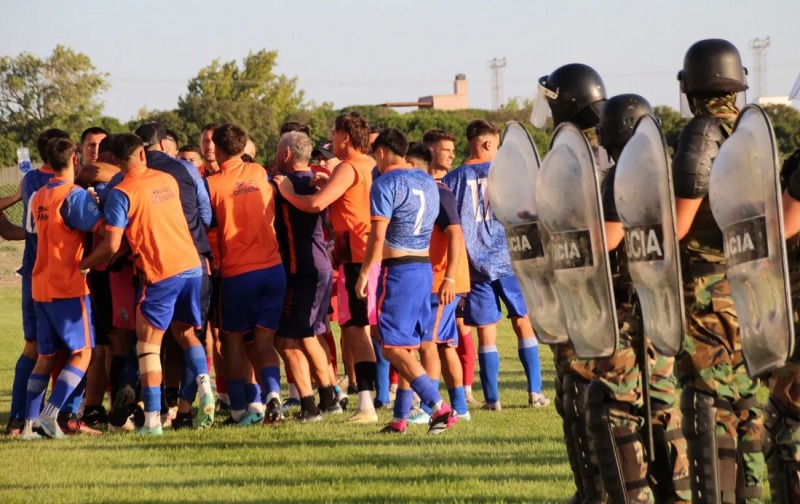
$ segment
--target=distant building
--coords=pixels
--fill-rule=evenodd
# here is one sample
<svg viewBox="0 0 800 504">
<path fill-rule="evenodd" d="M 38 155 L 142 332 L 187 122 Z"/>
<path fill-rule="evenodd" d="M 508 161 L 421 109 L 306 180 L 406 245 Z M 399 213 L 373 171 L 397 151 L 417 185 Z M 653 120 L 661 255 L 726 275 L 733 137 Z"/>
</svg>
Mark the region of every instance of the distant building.
<svg viewBox="0 0 800 504">
<path fill-rule="evenodd" d="M 417 101 L 411 102 L 390 102 L 381 104 L 378 106 L 395 107 L 414 107 L 438 110 L 463 110 L 468 108 L 468 84 L 465 74 L 459 74 L 455 76 L 454 85 L 454 94 L 446 95 L 435 95 L 420 97 Z"/>
</svg>

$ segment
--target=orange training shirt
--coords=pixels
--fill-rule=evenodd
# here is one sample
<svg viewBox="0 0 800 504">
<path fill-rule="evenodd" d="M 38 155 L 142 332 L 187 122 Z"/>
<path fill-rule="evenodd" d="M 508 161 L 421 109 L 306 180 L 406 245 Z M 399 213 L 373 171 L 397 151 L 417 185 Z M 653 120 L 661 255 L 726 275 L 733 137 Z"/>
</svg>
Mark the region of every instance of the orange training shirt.
<svg viewBox="0 0 800 504">
<path fill-rule="evenodd" d="M 366 244 L 370 226 L 370 193 L 372 182 L 372 169 L 376 163 L 371 157 L 364 155 L 355 155 L 345 159 L 333 170 L 344 169 L 353 169 L 355 180 L 352 186 L 339 198 L 331 206 L 331 217 L 334 234 L 334 256 L 340 258 L 341 262 L 362 263 L 366 252 Z"/>
</svg>

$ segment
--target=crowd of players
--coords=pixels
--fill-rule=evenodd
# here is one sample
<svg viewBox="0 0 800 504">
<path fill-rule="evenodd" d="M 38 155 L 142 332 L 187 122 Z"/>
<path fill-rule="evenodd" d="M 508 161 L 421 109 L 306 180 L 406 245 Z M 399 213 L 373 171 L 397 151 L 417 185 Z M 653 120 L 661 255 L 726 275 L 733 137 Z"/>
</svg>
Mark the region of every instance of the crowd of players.
<svg viewBox="0 0 800 504">
<path fill-rule="evenodd" d="M 376 409 L 393 407 L 393 418 L 381 432 L 406 433 L 408 423 L 428 424 L 428 433 L 437 434 L 470 417 L 475 359 L 479 360 L 485 410 L 500 411 L 496 325 L 501 320 L 500 300 L 506 305 L 518 342 L 532 408 L 550 404 L 542 393 L 538 344 L 510 264 L 503 227 L 493 217 L 485 195 L 488 170 L 500 142 L 497 127 L 478 119 L 465 130 L 471 156 L 453 170 L 456 137 L 444 130 L 430 130 L 418 144 L 394 128 L 374 129 L 360 113 L 350 112 L 337 116 L 329 141 L 314 148 L 307 128 L 295 122 L 283 124 L 275 159 L 265 167 L 255 163 L 256 149 L 245 130 L 234 124 L 207 124 L 200 133 L 199 146 L 179 146 L 178 135 L 156 122 L 143 124 L 135 132 L 111 135 L 97 126 L 84 131 L 77 145 L 64 130 L 50 129 L 40 134 L 37 147 L 45 166 L 25 174 L 16 195 L 0 199 L 0 210 L 22 199 L 24 220 L 20 227 L 0 214 L 0 236 L 26 241 L 21 274 L 24 347 L 16 366 L 7 434 L 25 439 L 56 438 L 75 433 L 100 434 L 105 426 L 158 436 L 165 428 L 206 428 L 219 421 L 220 411 L 230 412 L 224 423 L 243 426 L 281 422 L 288 407 L 299 406 L 298 422 L 313 422 L 351 407 L 350 423 L 377 423 Z M 340 354 L 346 367 L 340 380 L 331 321 L 341 326 Z M 281 360 L 290 396 L 281 400 Z M 445 379 L 449 402 L 439 395 L 439 381 Z M 477 327 L 478 349 L 474 345 L 471 327 Z M 103 406 L 110 389 L 110 410 Z"/>
</svg>

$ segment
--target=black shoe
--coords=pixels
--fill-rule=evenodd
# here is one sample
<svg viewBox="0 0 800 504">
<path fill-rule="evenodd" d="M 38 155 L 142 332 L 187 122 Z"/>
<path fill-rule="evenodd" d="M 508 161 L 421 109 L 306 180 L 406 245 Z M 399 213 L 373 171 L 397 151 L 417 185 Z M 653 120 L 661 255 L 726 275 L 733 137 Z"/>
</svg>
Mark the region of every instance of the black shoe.
<svg viewBox="0 0 800 504">
<path fill-rule="evenodd" d="M 358 394 L 358 389 L 356 385 L 357 384 L 349 384 L 347 388 L 347 394 Z"/>
<path fill-rule="evenodd" d="M 299 414 L 295 415 L 295 419 L 301 423 L 312 423 L 320 421 L 324 418 L 321 413 L 317 413 L 316 415 L 305 410 L 302 410 Z"/>
<path fill-rule="evenodd" d="M 114 400 L 110 414 L 108 419 L 110 424 L 116 427 L 122 427 L 134 411 L 136 404 L 136 392 L 130 385 L 126 385 L 118 391 Z"/>
<path fill-rule="evenodd" d="M 11 418 L 8 423 L 6 427 L 4 432 L 6 436 L 16 437 L 20 436 L 24 427 L 24 420 L 20 418 Z"/>
<path fill-rule="evenodd" d="M 281 404 L 279 400 L 274 398 L 268 402 L 266 409 L 266 413 L 264 417 L 264 424 L 272 424 L 281 422 L 283 418 L 283 414 Z"/>
<path fill-rule="evenodd" d="M 193 424 L 193 419 L 191 413 L 182 413 L 178 412 L 176 416 L 172 421 L 172 427 L 174 430 L 187 429 L 192 429 L 194 425 Z"/>
<path fill-rule="evenodd" d="M 85 406 L 82 418 L 82 421 L 89 427 L 96 429 L 108 423 L 108 417 L 103 406 Z"/>
<path fill-rule="evenodd" d="M 377 399 L 376 398 L 373 402 L 375 410 L 386 409 L 391 409 L 392 407 L 391 402 L 389 402 L 385 403 Z"/>
<path fill-rule="evenodd" d="M 340 406 L 342 411 L 346 411 L 349 403 L 349 396 L 345 395 L 339 399 L 338 402 L 339 406 Z"/>
</svg>

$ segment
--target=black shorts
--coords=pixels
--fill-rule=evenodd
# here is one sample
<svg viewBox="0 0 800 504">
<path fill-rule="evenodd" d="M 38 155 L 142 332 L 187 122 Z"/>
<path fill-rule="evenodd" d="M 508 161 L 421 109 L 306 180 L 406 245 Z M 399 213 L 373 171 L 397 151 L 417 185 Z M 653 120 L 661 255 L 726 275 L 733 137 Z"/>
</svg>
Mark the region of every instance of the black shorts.
<svg viewBox="0 0 800 504">
<path fill-rule="evenodd" d="M 307 274 L 293 274 L 287 275 L 287 287 L 278 330 L 275 336 L 284 338 L 299 339 L 311 337 L 326 333 L 325 318 L 330 301 L 332 286 L 332 272 L 328 270 Z"/>
<path fill-rule="evenodd" d="M 92 309 L 92 316 L 95 333 L 95 345 L 111 345 L 109 335 L 113 328 L 113 311 L 109 273 L 106 271 L 90 270 L 88 274 L 88 280 L 90 285 Z"/>
<path fill-rule="evenodd" d="M 203 274 L 201 278 L 200 299 L 201 328 L 200 330 L 195 330 L 195 335 L 201 342 L 205 342 L 207 324 L 208 324 L 211 311 L 212 299 L 212 278 L 208 275 Z"/>
<path fill-rule="evenodd" d="M 342 324 L 342 327 L 364 327 L 369 326 L 368 303 L 367 299 L 360 299 L 357 295 L 355 289 L 362 267 L 362 263 L 344 263 L 342 267 L 344 274 L 344 282 L 347 295 L 347 300 L 339 299 L 340 303 L 344 301 L 348 303 L 350 318 L 346 323 Z M 340 276 L 339 281 L 343 281 Z"/>
</svg>

